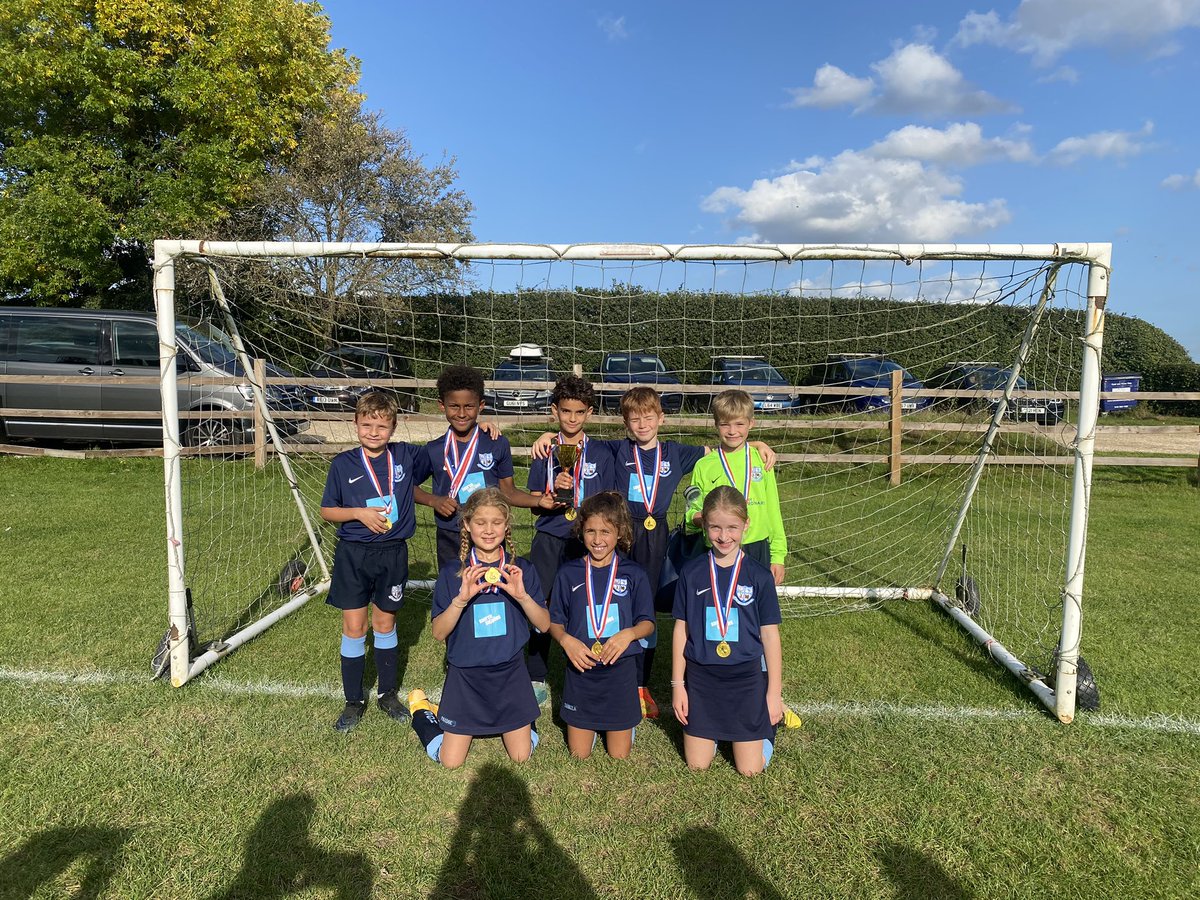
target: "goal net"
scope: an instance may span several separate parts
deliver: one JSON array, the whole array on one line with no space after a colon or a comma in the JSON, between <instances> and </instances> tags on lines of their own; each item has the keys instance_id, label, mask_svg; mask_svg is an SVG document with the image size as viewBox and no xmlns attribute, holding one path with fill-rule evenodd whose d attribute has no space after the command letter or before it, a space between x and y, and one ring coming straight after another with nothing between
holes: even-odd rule
<instances>
[{"instance_id":1,"label":"goal net","mask_svg":"<svg viewBox=\"0 0 1200 900\"><path fill-rule=\"evenodd\" d=\"M335 536L317 513L331 455L354 446L353 404L365 389L391 390L403 412L395 439L421 444L445 434L433 382L446 364L473 364L487 378L487 418L503 429L514 449L517 484L523 487L531 442L550 426L547 396L555 378L575 370L594 382L601 402L588 431L604 438L624 435L616 403L632 382L657 386L669 416L660 437L695 444L715 443L708 404L721 389L742 388L755 399L755 435L778 452L777 474L788 547L782 603L786 617L864 610L892 601L924 601L953 617L1065 722L1095 686L1078 673L1079 617L1109 246L1094 244L1004 245L352 245L158 242L155 293L161 340L171 626L163 649L177 686L327 588ZM434 578L434 531L426 509L418 508L418 531L409 545L413 585ZM218 360L229 379L195 377L187 361L203 353ZM522 516L516 546L527 553L532 529ZM669 525L681 519L683 499L677 496Z\"/></svg>"}]
</instances>

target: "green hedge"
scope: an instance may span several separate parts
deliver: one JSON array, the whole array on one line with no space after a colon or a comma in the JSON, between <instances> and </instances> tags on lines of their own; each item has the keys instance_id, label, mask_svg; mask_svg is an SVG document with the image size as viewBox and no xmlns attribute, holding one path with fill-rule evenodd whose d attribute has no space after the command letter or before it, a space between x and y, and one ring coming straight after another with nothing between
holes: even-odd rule
<instances>
[{"instance_id":1,"label":"green hedge","mask_svg":"<svg viewBox=\"0 0 1200 900\"><path fill-rule=\"evenodd\" d=\"M1141 389L1147 391L1200 392L1200 364L1189 362L1182 363L1162 363L1145 367L1142 373ZM1200 416L1200 401L1150 401L1151 408L1168 414Z\"/></svg>"}]
</instances>

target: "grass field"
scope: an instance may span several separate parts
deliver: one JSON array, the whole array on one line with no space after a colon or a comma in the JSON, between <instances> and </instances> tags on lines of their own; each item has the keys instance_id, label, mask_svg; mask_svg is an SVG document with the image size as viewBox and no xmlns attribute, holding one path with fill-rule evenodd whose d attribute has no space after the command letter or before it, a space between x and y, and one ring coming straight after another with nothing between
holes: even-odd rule
<instances>
[{"instance_id":1,"label":"grass field","mask_svg":"<svg viewBox=\"0 0 1200 900\"><path fill-rule=\"evenodd\" d=\"M547 713L541 720L544 743L527 766L511 765L496 741L478 743L463 770L445 773L425 758L413 734L372 711L352 736L337 736L329 727L338 710L336 614L315 602L179 691L148 679L148 660L165 625L161 463L149 459L84 461L0 458L0 712L0 897L292 897L1189 897L1200 892L1200 668L1194 657L1200 542L1199 492L1188 474L1173 470L1096 470L1082 648L1099 681L1104 707L1061 727L947 620L922 603L896 603L873 612L785 621L785 696L805 717L803 729L781 733L775 760L763 778L744 780L722 761L704 776L687 773L679 754L680 731L670 720L642 725L631 761L573 763ZM405 686L440 686L441 652L427 633L428 604L414 597L401 616L402 679ZM665 700L666 665L656 670L656 695Z\"/></svg>"}]
</instances>

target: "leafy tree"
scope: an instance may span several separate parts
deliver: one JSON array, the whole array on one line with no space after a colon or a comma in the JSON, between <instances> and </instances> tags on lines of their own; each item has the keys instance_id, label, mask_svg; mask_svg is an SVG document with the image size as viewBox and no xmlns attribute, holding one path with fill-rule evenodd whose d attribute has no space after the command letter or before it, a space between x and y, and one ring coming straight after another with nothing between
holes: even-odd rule
<instances>
[{"instance_id":1,"label":"leafy tree","mask_svg":"<svg viewBox=\"0 0 1200 900\"><path fill-rule=\"evenodd\" d=\"M149 245L154 238L192 236L217 230L230 209L249 200L268 163L294 151L303 116L319 107L333 85L354 83L357 69L340 51L328 51L328 22L316 4L281 0L5 0L0 5L0 267L0 296L46 304L148 303Z\"/></svg>"},{"instance_id":2,"label":"leafy tree","mask_svg":"<svg viewBox=\"0 0 1200 900\"><path fill-rule=\"evenodd\" d=\"M457 184L453 157L429 167L415 151L404 132L385 127L379 113L364 109L359 94L339 88L332 93L325 108L304 118L296 152L270 171L255 194L255 203L237 215L238 238L317 242L467 242L473 239L469 223L473 205ZM259 263L225 264L230 276L222 279L251 335L269 327L277 344L281 333L316 335L323 343L338 339L339 329L353 336L371 335L386 341L396 330L396 320L407 312L412 295L462 289L464 270L459 264L440 261L309 258L288 266L266 267ZM290 352L302 358L310 348L296 346Z\"/></svg>"}]
</instances>

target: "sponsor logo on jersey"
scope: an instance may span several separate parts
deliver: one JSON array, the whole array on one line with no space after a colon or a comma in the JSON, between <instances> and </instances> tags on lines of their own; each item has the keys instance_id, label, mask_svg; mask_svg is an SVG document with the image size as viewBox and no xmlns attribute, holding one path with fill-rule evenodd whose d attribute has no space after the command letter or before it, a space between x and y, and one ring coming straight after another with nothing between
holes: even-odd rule
<instances>
[{"instance_id":1,"label":"sponsor logo on jersey","mask_svg":"<svg viewBox=\"0 0 1200 900\"><path fill-rule=\"evenodd\" d=\"M501 621L501 616L494 614L484 615L479 620L480 625L489 626Z\"/></svg>"},{"instance_id":2,"label":"sponsor logo on jersey","mask_svg":"<svg viewBox=\"0 0 1200 900\"><path fill-rule=\"evenodd\" d=\"M754 599L754 591L753 586L738 585L735 594L735 599L738 604L742 606L749 605Z\"/></svg>"},{"instance_id":3,"label":"sponsor logo on jersey","mask_svg":"<svg viewBox=\"0 0 1200 900\"><path fill-rule=\"evenodd\" d=\"M448 726L453 727L457 724L456 720L449 719L443 716L439 716L439 719L442 724Z\"/></svg>"},{"instance_id":4,"label":"sponsor logo on jersey","mask_svg":"<svg viewBox=\"0 0 1200 900\"><path fill-rule=\"evenodd\" d=\"M403 584L396 584L391 587L390 594L390 599L394 602L398 602L402 600L403 596Z\"/></svg>"},{"instance_id":5,"label":"sponsor logo on jersey","mask_svg":"<svg viewBox=\"0 0 1200 900\"><path fill-rule=\"evenodd\" d=\"M619 596L626 596L628 593L628 579L624 577L618 577L614 579L613 588L614 595Z\"/></svg>"},{"instance_id":6,"label":"sponsor logo on jersey","mask_svg":"<svg viewBox=\"0 0 1200 900\"><path fill-rule=\"evenodd\" d=\"M494 458L493 453L490 452L486 453L480 453L477 458L477 467L481 470L487 471L492 469L494 465Z\"/></svg>"}]
</instances>

